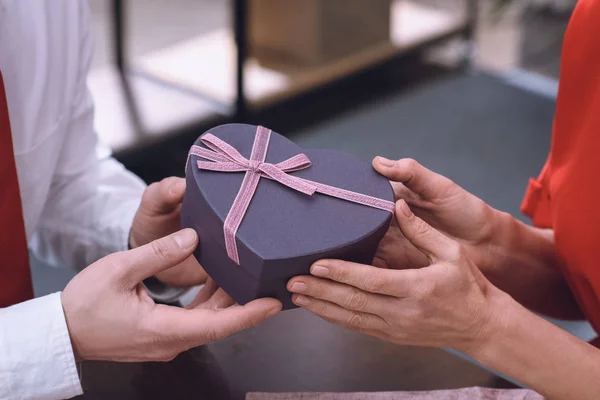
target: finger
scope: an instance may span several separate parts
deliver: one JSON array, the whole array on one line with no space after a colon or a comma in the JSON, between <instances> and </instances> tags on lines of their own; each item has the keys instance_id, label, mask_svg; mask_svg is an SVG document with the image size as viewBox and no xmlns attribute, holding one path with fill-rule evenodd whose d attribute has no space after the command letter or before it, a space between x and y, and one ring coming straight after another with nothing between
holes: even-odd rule
<instances>
[{"instance_id":1,"label":"finger","mask_svg":"<svg viewBox=\"0 0 600 400\"><path fill-rule=\"evenodd\" d=\"M350 310L374 314L378 314L385 311L388 307L393 298L389 296L366 292L355 287L348 285L325 279L316 278L308 276L292 278L288 283L287 288L292 293L305 295L314 298L327 301L338 305L345 309Z\"/></svg>"},{"instance_id":2,"label":"finger","mask_svg":"<svg viewBox=\"0 0 600 400\"><path fill-rule=\"evenodd\" d=\"M157 307L152 323L157 337L178 337L184 340L193 347L225 338L236 332L255 326L279 312L282 306L278 300L272 299L259 299L242 306L237 306L219 310L203 309L194 309L190 310L174 307Z\"/></svg>"},{"instance_id":3,"label":"finger","mask_svg":"<svg viewBox=\"0 0 600 400\"><path fill-rule=\"evenodd\" d=\"M185 307L189 309L195 308L205 302L209 300L216 292L219 288L218 284L212 279L208 278L204 284L204 285L190 304Z\"/></svg>"},{"instance_id":4,"label":"finger","mask_svg":"<svg viewBox=\"0 0 600 400\"><path fill-rule=\"evenodd\" d=\"M459 244L433 228L422 219L413 214L406 202L400 199L396 204L396 208L395 217L399 227L405 237L418 249L431 259L432 263L443 261L457 261L460 257L461 249Z\"/></svg>"},{"instance_id":5,"label":"finger","mask_svg":"<svg viewBox=\"0 0 600 400\"><path fill-rule=\"evenodd\" d=\"M128 251L113 254L114 260L120 268L119 278L124 280L124 283L129 286L134 287L145 279L155 275L160 272L177 265L190 256L196 247L198 242L198 238L196 232L192 229L188 228Z\"/></svg>"},{"instance_id":6,"label":"finger","mask_svg":"<svg viewBox=\"0 0 600 400\"><path fill-rule=\"evenodd\" d=\"M442 191L452 184L451 180L424 167L415 160L407 158L395 161L387 159L383 157L376 157L373 161L373 167L381 174L390 180L401 183L414 192L426 199L433 199L439 196Z\"/></svg>"},{"instance_id":7,"label":"finger","mask_svg":"<svg viewBox=\"0 0 600 400\"><path fill-rule=\"evenodd\" d=\"M207 301L199 305L198 308L217 309L227 308L236 304L235 300L230 296L220 287Z\"/></svg>"},{"instance_id":8,"label":"finger","mask_svg":"<svg viewBox=\"0 0 600 400\"><path fill-rule=\"evenodd\" d=\"M349 285L367 292L399 297L406 297L411 295L413 288L420 287L422 273L418 270L409 269L400 271L396 270L382 269L377 267L337 260L320 260L312 266L310 271L313 276L324 278Z\"/></svg>"},{"instance_id":9,"label":"finger","mask_svg":"<svg viewBox=\"0 0 600 400\"><path fill-rule=\"evenodd\" d=\"M204 269L200 265L194 256L191 256L180 264L174 267L157 274L157 278L169 286L187 288L187 287L200 285L206 282L208 275Z\"/></svg>"},{"instance_id":10,"label":"finger","mask_svg":"<svg viewBox=\"0 0 600 400\"><path fill-rule=\"evenodd\" d=\"M422 202L421 196L411 190L403 184L399 182L390 181L394 192L395 199L402 199L406 200L410 204L419 204L419 202Z\"/></svg>"},{"instance_id":11,"label":"finger","mask_svg":"<svg viewBox=\"0 0 600 400\"><path fill-rule=\"evenodd\" d=\"M302 295L293 294L292 300L295 304L305 309L326 320L351 330L363 333L374 331L382 330L387 323L379 316L367 313L354 311L346 309L336 304Z\"/></svg>"},{"instance_id":12,"label":"finger","mask_svg":"<svg viewBox=\"0 0 600 400\"><path fill-rule=\"evenodd\" d=\"M159 182L156 182L150 185L143 194L142 200L140 208L149 215L159 215L168 214L178 209L182 202L186 187L185 179L176 177L168 177Z\"/></svg>"}]
</instances>

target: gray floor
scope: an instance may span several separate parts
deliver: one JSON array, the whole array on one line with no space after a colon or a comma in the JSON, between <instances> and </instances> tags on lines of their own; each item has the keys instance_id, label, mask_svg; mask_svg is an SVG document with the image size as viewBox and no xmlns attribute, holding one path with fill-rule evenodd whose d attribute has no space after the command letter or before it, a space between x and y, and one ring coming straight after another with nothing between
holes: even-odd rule
<instances>
[{"instance_id":1,"label":"gray floor","mask_svg":"<svg viewBox=\"0 0 600 400\"><path fill-rule=\"evenodd\" d=\"M349 114L340 116L301 133L293 139L307 147L335 148L356 154L367 160L379 154L390 158L413 157L431 169L447 176L493 205L514 215L519 215L519 205L529 177L537 175L548 153L554 105L553 99L546 99L507 85L488 75L449 77L414 89L402 95L371 104Z\"/></svg>"}]
</instances>

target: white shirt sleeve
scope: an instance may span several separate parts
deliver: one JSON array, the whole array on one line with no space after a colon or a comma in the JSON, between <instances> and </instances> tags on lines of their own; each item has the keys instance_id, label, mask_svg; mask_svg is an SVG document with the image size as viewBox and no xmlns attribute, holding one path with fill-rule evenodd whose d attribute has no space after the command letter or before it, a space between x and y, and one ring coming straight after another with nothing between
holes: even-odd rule
<instances>
[{"instance_id":1,"label":"white shirt sleeve","mask_svg":"<svg viewBox=\"0 0 600 400\"><path fill-rule=\"evenodd\" d=\"M93 51L93 43L91 35L92 23L87 6L81 6L80 31L84 33L80 41L80 67L77 78L76 93L67 125L67 131L53 176L49 194L36 230L30 241L30 248L39 259L51 265L72 267L80 270L102 257L114 252L127 249L131 225L146 185L136 176L111 157L109 150L100 147L94 127L94 106L86 82Z\"/></svg>"},{"instance_id":2,"label":"white shirt sleeve","mask_svg":"<svg viewBox=\"0 0 600 400\"><path fill-rule=\"evenodd\" d=\"M0 310L0 399L7 400L50 399L66 399L82 394L82 390L62 307L60 292L49 295Z\"/></svg>"},{"instance_id":3,"label":"white shirt sleeve","mask_svg":"<svg viewBox=\"0 0 600 400\"><path fill-rule=\"evenodd\" d=\"M98 150L98 140L93 127L93 104L86 83L93 45L90 34L92 23L86 3L74 2L66 11L79 10L80 31L86 33L75 39L79 48L79 67L75 74L75 94L68 112L64 114L66 130L56 165L46 166L52 172L51 185L35 232L30 240L30 249L45 263L81 269L107 254L127 249L130 228L145 186L143 182L111 157L108 151ZM50 399L69 398L82 393L69 335L59 293L0 309L0 399Z\"/></svg>"}]
</instances>

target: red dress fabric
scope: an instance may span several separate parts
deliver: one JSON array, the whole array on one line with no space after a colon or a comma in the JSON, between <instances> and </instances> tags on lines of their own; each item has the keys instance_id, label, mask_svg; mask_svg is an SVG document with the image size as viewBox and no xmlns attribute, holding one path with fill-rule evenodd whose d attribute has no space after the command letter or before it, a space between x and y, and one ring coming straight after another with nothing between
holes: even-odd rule
<instances>
[{"instance_id":1,"label":"red dress fabric","mask_svg":"<svg viewBox=\"0 0 600 400\"><path fill-rule=\"evenodd\" d=\"M564 39L559 88L553 131L551 150L546 163L539 177L531 180L522 204L522 211L531 217L536 226L554 229L557 251L563 265L563 272L582 310L596 331L600 332L600 137L600 48L597 41L600 36L600 0L580 0L571 19Z\"/></svg>"}]
</instances>

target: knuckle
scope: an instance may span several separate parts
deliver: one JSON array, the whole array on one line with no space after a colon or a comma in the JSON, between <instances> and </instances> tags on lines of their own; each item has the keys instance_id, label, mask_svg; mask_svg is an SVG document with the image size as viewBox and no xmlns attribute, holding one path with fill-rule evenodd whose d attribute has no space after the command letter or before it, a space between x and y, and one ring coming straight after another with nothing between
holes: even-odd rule
<instances>
[{"instance_id":1,"label":"knuckle","mask_svg":"<svg viewBox=\"0 0 600 400\"><path fill-rule=\"evenodd\" d=\"M156 331L151 331L150 334L150 340L151 344L154 348L158 348L160 349L166 341L163 335Z\"/></svg>"},{"instance_id":2,"label":"knuckle","mask_svg":"<svg viewBox=\"0 0 600 400\"><path fill-rule=\"evenodd\" d=\"M177 182L179 178L171 176L169 177L163 178L160 182L160 184L164 186L168 186L173 183Z\"/></svg>"},{"instance_id":3,"label":"knuckle","mask_svg":"<svg viewBox=\"0 0 600 400\"><path fill-rule=\"evenodd\" d=\"M406 158L402 160L403 165L404 163L403 167L408 170L413 171L419 167L420 167L420 165L415 159L411 158ZM400 163L396 163L396 165L398 168L400 167Z\"/></svg>"},{"instance_id":4,"label":"knuckle","mask_svg":"<svg viewBox=\"0 0 600 400\"><path fill-rule=\"evenodd\" d=\"M415 222L417 232L422 234L425 235L430 233L431 232L431 228L429 224L419 217Z\"/></svg>"},{"instance_id":5,"label":"knuckle","mask_svg":"<svg viewBox=\"0 0 600 400\"><path fill-rule=\"evenodd\" d=\"M204 337L206 342L213 342L219 339L220 339L220 335L218 331L215 327L211 326L207 326L204 332Z\"/></svg>"},{"instance_id":6,"label":"knuckle","mask_svg":"<svg viewBox=\"0 0 600 400\"><path fill-rule=\"evenodd\" d=\"M327 315L329 311L329 307L326 302L319 301L315 307L315 313L319 315Z\"/></svg>"},{"instance_id":7,"label":"knuckle","mask_svg":"<svg viewBox=\"0 0 600 400\"><path fill-rule=\"evenodd\" d=\"M326 295L327 291L323 283L317 280L310 279L309 281L309 285L308 286L310 295L317 298L322 298L325 293Z\"/></svg>"},{"instance_id":8,"label":"knuckle","mask_svg":"<svg viewBox=\"0 0 600 400\"><path fill-rule=\"evenodd\" d=\"M364 284L365 289L369 292L376 293L380 292L384 290L386 286L386 282L382 275L375 273L367 277Z\"/></svg>"},{"instance_id":9,"label":"knuckle","mask_svg":"<svg viewBox=\"0 0 600 400\"><path fill-rule=\"evenodd\" d=\"M346 303L348 308L359 311L365 310L367 308L369 301L367 296L365 292L359 291L355 291L350 294L348 298Z\"/></svg>"},{"instance_id":10,"label":"knuckle","mask_svg":"<svg viewBox=\"0 0 600 400\"><path fill-rule=\"evenodd\" d=\"M109 255L101 259L98 263L102 263L102 268L106 275L115 279L120 280L129 269L136 267L130 263L124 262L125 251L120 251Z\"/></svg>"},{"instance_id":11,"label":"knuckle","mask_svg":"<svg viewBox=\"0 0 600 400\"><path fill-rule=\"evenodd\" d=\"M349 277L349 271L348 269L341 266L336 263L331 263L328 267L332 276L334 280L341 282L347 282L347 281Z\"/></svg>"},{"instance_id":12,"label":"knuckle","mask_svg":"<svg viewBox=\"0 0 600 400\"><path fill-rule=\"evenodd\" d=\"M153 182L147 187L143 194L143 200L147 200L152 194L159 190L160 186L161 185L157 182Z\"/></svg>"},{"instance_id":13,"label":"knuckle","mask_svg":"<svg viewBox=\"0 0 600 400\"><path fill-rule=\"evenodd\" d=\"M415 229L414 227L415 233L413 234L417 237L425 237L431 234L431 228L426 222L419 218L415 218Z\"/></svg>"},{"instance_id":14,"label":"knuckle","mask_svg":"<svg viewBox=\"0 0 600 400\"><path fill-rule=\"evenodd\" d=\"M364 329L364 319L362 315L357 313L352 313L346 318L345 325L351 328L356 330L360 330Z\"/></svg>"},{"instance_id":15,"label":"knuckle","mask_svg":"<svg viewBox=\"0 0 600 400\"><path fill-rule=\"evenodd\" d=\"M417 325L427 318L424 308L416 306L408 309L404 311L405 319L406 323L409 325Z\"/></svg>"},{"instance_id":16,"label":"knuckle","mask_svg":"<svg viewBox=\"0 0 600 400\"><path fill-rule=\"evenodd\" d=\"M434 293L435 289L435 285L427 281L423 281L418 283L415 287L413 296L417 301L422 302L429 299Z\"/></svg>"},{"instance_id":17,"label":"knuckle","mask_svg":"<svg viewBox=\"0 0 600 400\"><path fill-rule=\"evenodd\" d=\"M168 362L172 361L176 358L178 354L168 351L167 352L159 353L158 358L157 356L157 361L162 362Z\"/></svg>"},{"instance_id":18,"label":"knuckle","mask_svg":"<svg viewBox=\"0 0 600 400\"><path fill-rule=\"evenodd\" d=\"M179 178L170 176L172 177L167 177L161 180L160 183L160 190L163 196L168 196L170 188L177 182Z\"/></svg>"},{"instance_id":19,"label":"knuckle","mask_svg":"<svg viewBox=\"0 0 600 400\"><path fill-rule=\"evenodd\" d=\"M169 259L173 252L172 247L168 238L164 238L162 239L151 242L151 247L153 255L160 259L164 259L165 260Z\"/></svg>"}]
</instances>

